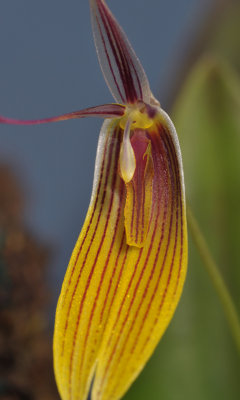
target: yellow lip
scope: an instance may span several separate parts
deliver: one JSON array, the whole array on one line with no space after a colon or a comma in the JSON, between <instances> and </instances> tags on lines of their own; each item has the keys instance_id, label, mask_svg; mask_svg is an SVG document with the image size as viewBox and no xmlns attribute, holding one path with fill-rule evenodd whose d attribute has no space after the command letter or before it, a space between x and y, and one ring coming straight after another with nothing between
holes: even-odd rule
<instances>
[{"instance_id":1,"label":"yellow lip","mask_svg":"<svg viewBox=\"0 0 240 400\"><path fill-rule=\"evenodd\" d=\"M154 119L149 117L146 111L143 107L136 104L137 105L125 107L127 108L126 109L124 116L120 119L120 127L124 130L126 126L127 121L130 119L132 120L131 129L139 128L140 129L146 129L150 128L153 124L154 123Z\"/></svg>"}]
</instances>

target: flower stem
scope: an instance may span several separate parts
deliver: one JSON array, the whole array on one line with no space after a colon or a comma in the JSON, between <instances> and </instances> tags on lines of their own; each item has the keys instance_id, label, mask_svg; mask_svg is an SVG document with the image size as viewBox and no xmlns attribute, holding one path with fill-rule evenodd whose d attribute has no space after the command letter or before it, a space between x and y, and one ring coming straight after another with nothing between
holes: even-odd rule
<instances>
[{"instance_id":1,"label":"flower stem","mask_svg":"<svg viewBox=\"0 0 240 400\"><path fill-rule=\"evenodd\" d=\"M237 311L232 298L227 288L219 270L216 263L213 258L211 254L205 239L201 231L197 221L189 205L187 205L187 215L189 230L190 230L196 247L201 257L206 270L210 277L213 285L217 293L222 304L225 315L227 320L234 340L239 353L240 355L240 323Z\"/></svg>"}]
</instances>

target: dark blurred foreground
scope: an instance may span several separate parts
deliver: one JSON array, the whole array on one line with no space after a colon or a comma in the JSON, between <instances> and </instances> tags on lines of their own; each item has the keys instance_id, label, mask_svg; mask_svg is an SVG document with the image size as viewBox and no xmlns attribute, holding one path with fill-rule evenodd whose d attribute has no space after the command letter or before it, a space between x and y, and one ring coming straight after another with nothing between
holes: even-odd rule
<instances>
[{"instance_id":1,"label":"dark blurred foreground","mask_svg":"<svg viewBox=\"0 0 240 400\"><path fill-rule=\"evenodd\" d=\"M25 228L22 218L24 204L21 191L12 172L6 166L0 166L0 293L0 398L6 400L51 400L58 398L53 377L52 356L52 341L48 326L48 314L49 293L46 281L46 272L48 256L48 251L47 247L34 238Z\"/></svg>"}]
</instances>

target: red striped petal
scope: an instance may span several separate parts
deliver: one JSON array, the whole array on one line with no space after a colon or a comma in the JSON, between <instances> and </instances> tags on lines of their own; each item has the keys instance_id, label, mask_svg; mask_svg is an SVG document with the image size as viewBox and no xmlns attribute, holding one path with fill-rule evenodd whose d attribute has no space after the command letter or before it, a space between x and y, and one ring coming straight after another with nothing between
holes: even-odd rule
<instances>
[{"instance_id":1,"label":"red striped petal","mask_svg":"<svg viewBox=\"0 0 240 400\"><path fill-rule=\"evenodd\" d=\"M107 104L98 106L87 108L83 110L73 112L61 115L56 117L52 117L43 119L33 120L23 120L13 119L1 116L0 117L0 123L6 124L21 125L33 125L45 123L62 121L72 119L88 117L93 117L114 118L119 117L124 115L125 110L125 106L118 104Z\"/></svg>"},{"instance_id":2,"label":"red striped petal","mask_svg":"<svg viewBox=\"0 0 240 400\"><path fill-rule=\"evenodd\" d=\"M125 262L125 266L111 310L100 348L93 386L92 400L117 400L122 396L142 369L152 353L168 325L172 317L179 300L185 278L187 262L187 239L183 180L181 158L177 137L172 123L164 112L159 111L156 124L147 131L151 144L154 170L153 187L153 199L148 233L144 245L141 249L133 246L129 247Z\"/></svg>"},{"instance_id":3,"label":"red striped petal","mask_svg":"<svg viewBox=\"0 0 240 400\"><path fill-rule=\"evenodd\" d=\"M96 163L92 197L85 223L72 255L64 281L56 313L54 340L54 355L55 373L60 393L63 399L86 399L94 372L99 349L110 309L117 291L119 280L123 272L126 246L123 218L125 186L118 173L118 164L122 131L116 121L105 122L100 135Z\"/></svg>"},{"instance_id":4,"label":"red striped petal","mask_svg":"<svg viewBox=\"0 0 240 400\"><path fill-rule=\"evenodd\" d=\"M101 68L106 81L113 96L117 102L126 103L133 103L137 100L142 100L150 104L151 93L146 75L140 62L130 44L125 34L112 14L104 1L100 0L90 0L94 38L98 56Z\"/></svg>"},{"instance_id":5,"label":"red striped petal","mask_svg":"<svg viewBox=\"0 0 240 400\"><path fill-rule=\"evenodd\" d=\"M63 285L57 308L54 341L54 356L55 372L60 394L64 400L86 399L94 376L92 400L116 400L120 398L139 373L152 353L170 321L177 305L181 294L186 272L187 254L186 223L181 157L175 131L166 114L159 110L156 121L145 133L151 144L152 163L154 171L148 231L142 248L127 245L124 223L124 212L126 196L126 186L118 172L120 149L123 132L117 120L105 123L100 137L92 198L85 223L72 255ZM135 140L141 140L142 133L138 137L136 132L136 138L132 142L136 150ZM146 148L146 138L144 144Z\"/></svg>"}]
</instances>

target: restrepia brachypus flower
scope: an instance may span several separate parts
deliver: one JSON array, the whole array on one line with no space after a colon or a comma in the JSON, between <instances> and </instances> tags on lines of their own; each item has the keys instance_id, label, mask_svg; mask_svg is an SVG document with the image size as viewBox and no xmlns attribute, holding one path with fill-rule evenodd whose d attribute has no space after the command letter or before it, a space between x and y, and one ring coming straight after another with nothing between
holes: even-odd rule
<instances>
[{"instance_id":1,"label":"restrepia brachypus flower","mask_svg":"<svg viewBox=\"0 0 240 400\"><path fill-rule=\"evenodd\" d=\"M183 172L180 149L175 129L170 119L152 94L144 71L125 35L103 0L90 0L93 30L98 57L106 81L117 103L90 108L57 117L34 121L21 121L0 117L1 123L32 124L92 116L101 116L106 118L101 130L98 146L92 195L86 219L72 255L66 274L57 306L54 339L54 365L57 384L63 400L86 400L92 383L92 400L114 400L120 398L140 372L151 355L169 323L179 300L186 274L187 258L187 240Z\"/></svg>"}]
</instances>

